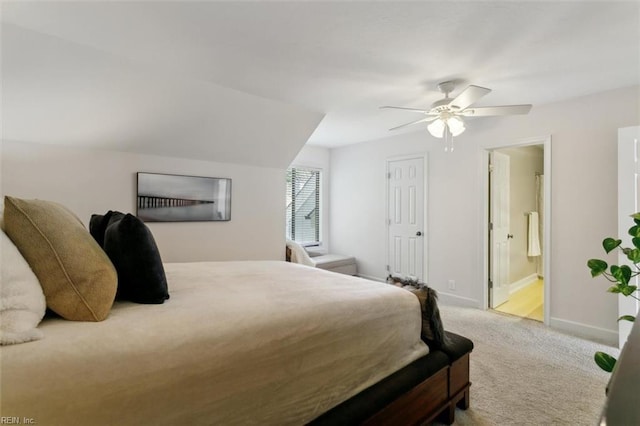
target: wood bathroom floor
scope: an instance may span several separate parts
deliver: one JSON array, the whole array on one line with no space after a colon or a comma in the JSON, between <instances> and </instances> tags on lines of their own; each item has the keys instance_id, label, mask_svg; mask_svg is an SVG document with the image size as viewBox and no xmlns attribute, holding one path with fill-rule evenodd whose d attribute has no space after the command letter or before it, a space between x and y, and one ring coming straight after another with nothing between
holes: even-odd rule
<instances>
[{"instance_id":1,"label":"wood bathroom floor","mask_svg":"<svg viewBox=\"0 0 640 426\"><path fill-rule=\"evenodd\" d=\"M539 278L536 282L512 294L509 300L496 308L494 309L500 312L531 319L543 322L543 280Z\"/></svg>"}]
</instances>

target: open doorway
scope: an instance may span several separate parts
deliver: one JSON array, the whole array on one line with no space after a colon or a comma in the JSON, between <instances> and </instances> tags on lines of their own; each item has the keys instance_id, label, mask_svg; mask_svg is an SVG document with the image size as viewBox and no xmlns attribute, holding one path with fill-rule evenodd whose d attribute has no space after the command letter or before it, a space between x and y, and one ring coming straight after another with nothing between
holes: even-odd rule
<instances>
[{"instance_id":1,"label":"open doorway","mask_svg":"<svg viewBox=\"0 0 640 426\"><path fill-rule=\"evenodd\" d=\"M542 322L548 322L549 281L545 274L548 268L544 260L549 258L546 252L547 221L549 193L547 194L549 185L546 168L550 162L550 153L545 153L546 141L537 142L487 150L487 189L486 209L488 218L487 235L487 270L486 307L505 313Z\"/></svg>"}]
</instances>

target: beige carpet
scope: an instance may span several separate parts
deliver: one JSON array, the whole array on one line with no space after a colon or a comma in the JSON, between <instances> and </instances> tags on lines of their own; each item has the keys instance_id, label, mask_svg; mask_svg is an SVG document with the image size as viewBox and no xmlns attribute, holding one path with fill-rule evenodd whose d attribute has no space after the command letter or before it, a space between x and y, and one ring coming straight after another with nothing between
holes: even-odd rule
<instances>
[{"instance_id":1,"label":"beige carpet","mask_svg":"<svg viewBox=\"0 0 640 426\"><path fill-rule=\"evenodd\" d=\"M593 360L593 353L599 349L616 356L620 353L616 349L557 332L536 321L514 317L499 313L441 305L440 308L445 329L469 338L474 342L475 348L471 355L471 407L465 411L456 408L456 425L596 425L605 400L605 388L610 375L599 369Z\"/></svg>"}]
</instances>

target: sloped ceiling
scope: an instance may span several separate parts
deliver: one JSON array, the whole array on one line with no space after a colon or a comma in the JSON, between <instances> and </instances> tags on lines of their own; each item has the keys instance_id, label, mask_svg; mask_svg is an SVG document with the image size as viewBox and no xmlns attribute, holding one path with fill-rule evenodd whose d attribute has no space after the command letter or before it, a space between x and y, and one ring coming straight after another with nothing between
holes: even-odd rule
<instances>
[{"instance_id":1,"label":"sloped ceiling","mask_svg":"<svg viewBox=\"0 0 640 426\"><path fill-rule=\"evenodd\" d=\"M68 145L279 168L287 167L318 125L324 114L294 104L262 97L167 71L161 67L151 67L90 47L5 23L2 28L2 137L7 140Z\"/></svg>"},{"instance_id":2,"label":"sloped ceiling","mask_svg":"<svg viewBox=\"0 0 640 426\"><path fill-rule=\"evenodd\" d=\"M441 97L436 83L454 79L460 91L470 83L494 89L477 106L528 103L539 105L622 87L637 87L640 83L640 2L599 1L551 2L462 1L378 2L361 1L215 2L90 2L14 2L3 5L3 82L6 86L7 137L76 140L80 143L102 145L167 154L214 157L232 161L254 155L256 163L275 164L285 151L308 140L310 144L331 147L389 136L388 128L413 120L401 111L379 110L381 104L425 108ZM398 132L424 131L424 127L412 126Z\"/></svg>"}]
</instances>

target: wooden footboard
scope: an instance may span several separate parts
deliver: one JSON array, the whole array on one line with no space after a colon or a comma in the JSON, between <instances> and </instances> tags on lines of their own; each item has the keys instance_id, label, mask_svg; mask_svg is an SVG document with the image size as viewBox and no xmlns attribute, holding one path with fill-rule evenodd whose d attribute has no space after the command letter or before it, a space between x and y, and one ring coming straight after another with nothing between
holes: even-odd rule
<instances>
[{"instance_id":1,"label":"wooden footboard","mask_svg":"<svg viewBox=\"0 0 640 426\"><path fill-rule=\"evenodd\" d=\"M455 419L455 408L467 409L470 403L469 354L466 354L448 366L443 368L398 398L364 422L363 425L408 425L429 424L437 418L447 424L452 424Z\"/></svg>"}]
</instances>

